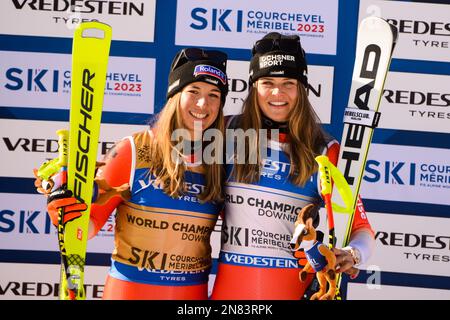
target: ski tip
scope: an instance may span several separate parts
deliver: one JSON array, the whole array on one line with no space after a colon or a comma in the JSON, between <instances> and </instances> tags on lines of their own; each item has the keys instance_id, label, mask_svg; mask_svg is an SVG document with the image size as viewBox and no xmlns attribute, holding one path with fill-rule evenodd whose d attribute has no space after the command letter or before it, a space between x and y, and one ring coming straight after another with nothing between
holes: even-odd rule
<instances>
[{"instance_id":1,"label":"ski tip","mask_svg":"<svg viewBox=\"0 0 450 320\"><path fill-rule=\"evenodd\" d=\"M397 39L398 33L397 27L393 25L383 18L376 16L369 16L364 18L361 22L360 28L373 29L371 30L378 31L388 31L390 28L391 34L392 32L394 43Z\"/></svg>"},{"instance_id":2,"label":"ski tip","mask_svg":"<svg viewBox=\"0 0 450 320\"><path fill-rule=\"evenodd\" d=\"M104 40L110 40L112 35L112 27L109 25L101 22L93 21L91 22L84 22L80 24L79 25L75 32L78 33L79 36L83 38L90 38Z\"/></svg>"},{"instance_id":3,"label":"ski tip","mask_svg":"<svg viewBox=\"0 0 450 320\"><path fill-rule=\"evenodd\" d=\"M369 16L364 18L363 18L360 24L358 32L364 31L365 36L369 33L374 35L377 34L381 37L393 44L391 50L393 50L397 40L398 34L397 28L393 25L383 18L376 16Z\"/></svg>"},{"instance_id":4,"label":"ski tip","mask_svg":"<svg viewBox=\"0 0 450 320\"><path fill-rule=\"evenodd\" d=\"M369 16L362 19L360 26L360 28L368 29L371 30L376 31L388 29L390 28L389 26L390 24L384 19L380 17L374 16Z\"/></svg>"}]
</instances>

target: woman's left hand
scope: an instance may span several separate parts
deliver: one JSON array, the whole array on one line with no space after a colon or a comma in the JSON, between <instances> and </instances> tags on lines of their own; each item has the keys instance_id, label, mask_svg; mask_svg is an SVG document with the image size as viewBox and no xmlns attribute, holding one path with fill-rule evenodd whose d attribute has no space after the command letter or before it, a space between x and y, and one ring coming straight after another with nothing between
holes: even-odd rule
<instances>
[{"instance_id":1,"label":"woman's left hand","mask_svg":"<svg viewBox=\"0 0 450 320\"><path fill-rule=\"evenodd\" d=\"M354 260L350 252L349 251L336 248L332 249L336 257L336 272L339 273L345 273L349 275L352 279L356 278L359 272L359 268L358 270L354 265Z\"/></svg>"}]
</instances>

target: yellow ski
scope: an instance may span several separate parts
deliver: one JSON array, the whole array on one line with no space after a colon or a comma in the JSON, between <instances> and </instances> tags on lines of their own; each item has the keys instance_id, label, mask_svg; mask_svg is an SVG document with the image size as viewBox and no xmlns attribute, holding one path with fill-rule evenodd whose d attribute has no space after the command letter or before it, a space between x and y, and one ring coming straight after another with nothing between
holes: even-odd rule
<instances>
[{"instance_id":1,"label":"yellow ski","mask_svg":"<svg viewBox=\"0 0 450 320\"><path fill-rule=\"evenodd\" d=\"M60 299L65 300L78 300L85 299L84 280L84 272L88 230L97 152L107 68L112 32L111 27L105 24L97 22L86 22L79 25L74 34L72 54L70 122L69 139L67 187L79 201L87 204L87 209L80 218L62 224L64 212L60 212L58 231L58 235L62 261Z\"/></svg>"}]
</instances>

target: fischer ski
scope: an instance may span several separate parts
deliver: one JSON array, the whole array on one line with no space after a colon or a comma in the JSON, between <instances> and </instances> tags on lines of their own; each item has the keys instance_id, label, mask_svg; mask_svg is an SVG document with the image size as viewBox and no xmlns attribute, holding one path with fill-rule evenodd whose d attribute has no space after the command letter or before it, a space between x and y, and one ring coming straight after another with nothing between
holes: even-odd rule
<instances>
[{"instance_id":1,"label":"fischer ski","mask_svg":"<svg viewBox=\"0 0 450 320\"><path fill-rule=\"evenodd\" d=\"M355 211L358 202L360 186L363 177L365 166L374 128L377 126L380 114L378 110L382 96L385 81L389 68L397 37L397 30L384 19L372 16L363 19L358 30L356 52L352 81L348 105L344 113L344 126L337 166L344 176L351 190L352 195L350 205L346 205L334 186L332 195L333 209L335 216L336 247L342 248L348 245ZM341 280L340 275L337 282L339 288ZM336 299L340 299L339 291Z\"/></svg>"},{"instance_id":2,"label":"fischer ski","mask_svg":"<svg viewBox=\"0 0 450 320\"><path fill-rule=\"evenodd\" d=\"M72 52L70 122L67 170L67 189L72 191L77 200L86 204L87 208L80 217L63 224L65 212L59 211L58 237L62 260L61 273L60 300L78 300L85 299L84 280L84 272L89 220L92 197L99 136L107 67L112 33L111 27L105 24L97 22L82 23L75 29Z\"/></svg>"}]
</instances>

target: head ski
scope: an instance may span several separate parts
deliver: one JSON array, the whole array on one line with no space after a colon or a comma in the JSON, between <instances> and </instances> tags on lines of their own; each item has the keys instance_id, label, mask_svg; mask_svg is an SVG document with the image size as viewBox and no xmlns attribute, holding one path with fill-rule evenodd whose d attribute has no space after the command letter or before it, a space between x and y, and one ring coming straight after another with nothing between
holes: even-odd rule
<instances>
[{"instance_id":1,"label":"head ski","mask_svg":"<svg viewBox=\"0 0 450 320\"><path fill-rule=\"evenodd\" d=\"M397 37L397 30L382 18L372 16L363 19L358 30L355 61L348 105L344 113L344 125L337 167L343 174L352 192L351 206L343 210L334 210L337 219L335 227L337 247L341 248L348 245L362 178L364 173L366 161L374 129L377 126L380 114L378 110L382 96L385 80L388 73L393 51ZM345 207L343 200L334 189L331 201L339 207ZM341 280L339 276L338 286Z\"/></svg>"}]
</instances>

